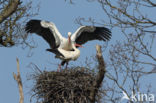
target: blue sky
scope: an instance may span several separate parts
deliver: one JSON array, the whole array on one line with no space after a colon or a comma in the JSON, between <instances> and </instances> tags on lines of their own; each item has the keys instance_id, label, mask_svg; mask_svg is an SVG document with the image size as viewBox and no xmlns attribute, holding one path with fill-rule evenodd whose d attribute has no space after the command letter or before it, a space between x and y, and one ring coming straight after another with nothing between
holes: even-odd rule
<instances>
[{"instance_id":1,"label":"blue sky","mask_svg":"<svg viewBox=\"0 0 156 103\"><path fill-rule=\"evenodd\" d=\"M24 88L25 103L28 103L30 98L30 90L32 85L32 81L27 81L27 77L33 70L28 67L28 65L32 62L37 65L40 69L55 70L57 69L57 65L61 62L58 59L54 59L54 55L50 53L45 51L45 49L49 48L49 46L42 38L35 35L33 35L33 36L38 47L32 50L33 56L31 57L27 57L29 50L28 48L22 50L20 46L17 47L7 48L0 47L0 67L1 65L0 72L0 103L18 103L19 99L19 94L16 82L13 78L12 73L15 72L16 74L16 57L18 57L20 62L20 68L23 82ZM78 17L85 17L87 18L92 17L97 20L101 20L106 17L100 12L103 12L101 8L100 7L99 8L97 3L89 3L85 2L82 0L77 1L75 5L71 5L63 0L33 0L33 3L40 3L40 8L39 15L32 18L34 19L38 19L51 21L55 23L58 29L62 34L63 36L67 37L67 32L75 32L75 31L79 26L80 25L74 23L75 19ZM70 62L70 64L77 65L82 65L86 57L87 57L91 56L95 54L95 44L100 43L100 42L95 41L93 42L87 43L84 48L81 49L81 55L79 59L75 62Z\"/></svg>"},{"instance_id":2,"label":"blue sky","mask_svg":"<svg viewBox=\"0 0 156 103\"><path fill-rule=\"evenodd\" d=\"M19 94L16 82L14 80L12 74L14 71L16 74L16 57L18 57L20 62L20 68L23 82L24 88L25 103L29 103L30 95L30 90L32 85L32 81L27 81L27 76L30 76L28 75L34 71L27 66L32 62L37 65L42 70L46 68L48 70L56 70L58 65L60 62L60 60L54 58L54 55L50 53L45 51L45 49L49 48L49 46L42 38L35 35L33 35L35 41L38 46L32 50L33 56L31 57L27 57L29 50L28 48L24 49L20 48L20 46L16 47L17 46L10 48L0 48L0 99L0 103L18 103L19 99ZM39 15L32 18L33 19L38 19L51 21L55 23L58 29L62 34L63 36L67 37L67 32L74 32L79 26L80 25L74 23L75 19L78 17L83 17L87 18L91 17L98 21L102 20L103 19L107 19L105 15L103 15L103 11L99 5L99 4L95 2L91 3L85 2L85 0L81 0L77 1L74 5L72 5L68 3L63 0L33 0L33 3L40 3L40 8ZM80 58L76 61L74 62L70 62L71 65L83 65L86 57L89 57L95 55L96 51L95 50L95 45L98 44L102 44L101 42L95 41L94 42L90 42L84 45L85 48L81 48L81 54ZM115 31L112 33L117 35L114 35L109 43L109 45L113 43L118 37L119 39L118 31ZM107 51L106 49L105 58L107 61Z\"/></svg>"}]
</instances>

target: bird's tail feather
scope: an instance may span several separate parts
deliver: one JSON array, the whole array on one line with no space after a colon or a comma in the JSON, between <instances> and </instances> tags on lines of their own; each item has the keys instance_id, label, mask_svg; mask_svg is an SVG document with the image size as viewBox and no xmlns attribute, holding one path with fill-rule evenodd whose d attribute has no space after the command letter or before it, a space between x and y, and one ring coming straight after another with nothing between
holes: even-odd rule
<instances>
[{"instance_id":1,"label":"bird's tail feather","mask_svg":"<svg viewBox=\"0 0 156 103\"><path fill-rule=\"evenodd\" d=\"M57 56L61 56L64 57L64 55L59 52L58 49L47 49L45 50L53 53L57 55Z\"/></svg>"}]
</instances>

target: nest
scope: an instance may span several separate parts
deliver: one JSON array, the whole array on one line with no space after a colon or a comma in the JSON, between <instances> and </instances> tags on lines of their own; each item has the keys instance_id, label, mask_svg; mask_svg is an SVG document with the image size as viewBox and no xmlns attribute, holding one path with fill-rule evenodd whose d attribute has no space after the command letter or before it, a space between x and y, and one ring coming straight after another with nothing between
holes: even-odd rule
<instances>
[{"instance_id":1,"label":"nest","mask_svg":"<svg viewBox=\"0 0 156 103\"><path fill-rule=\"evenodd\" d=\"M35 82L35 84L32 90L33 93L37 99L37 103L39 102L40 103L90 103L90 98L89 98L91 90L96 88L93 88L93 83L95 80L95 74L87 69L79 67L75 68L62 70L61 72L49 71L44 71L38 74L38 73L33 75Z\"/></svg>"}]
</instances>

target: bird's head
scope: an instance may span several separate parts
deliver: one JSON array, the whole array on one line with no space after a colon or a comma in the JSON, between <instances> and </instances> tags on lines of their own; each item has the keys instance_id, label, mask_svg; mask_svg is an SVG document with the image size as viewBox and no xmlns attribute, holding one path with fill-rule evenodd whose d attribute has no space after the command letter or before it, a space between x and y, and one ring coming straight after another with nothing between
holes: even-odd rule
<instances>
[{"instance_id":1,"label":"bird's head","mask_svg":"<svg viewBox=\"0 0 156 103\"><path fill-rule=\"evenodd\" d=\"M73 33L69 32L68 33L68 40L70 44L71 42L71 34Z\"/></svg>"},{"instance_id":2,"label":"bird's head","mask_svg":"<svg viewBox=\"0 0 156 103\"><path fill-rule=\"evenodd\" d=\"M72 33L70 32L68 32L68 37L71 37Z\"/></svg>"}]
</instances>

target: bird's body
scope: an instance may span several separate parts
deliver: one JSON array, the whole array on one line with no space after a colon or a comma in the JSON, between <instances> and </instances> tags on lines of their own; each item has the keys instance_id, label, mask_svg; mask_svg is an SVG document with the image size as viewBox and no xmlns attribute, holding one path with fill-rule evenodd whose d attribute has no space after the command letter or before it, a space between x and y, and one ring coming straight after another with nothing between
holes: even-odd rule
<instances>
[{"instance_id":1,"label":"bird's body","mask_svg":"<svg viewBox=\"0 0 156 103\"><path fill-rule=\"evenodd\" d=\"M65 38L61 43L62 44L58 47L67 51L69 51L73 49L73 47L72 43L70 43L69 44L68 39Z\"/></svg>"},{"instance_id":2,"label":"bird's body","mask_svg":"<svg viewBox=\"0 0 156 103\"><path fill-rule=\"evenodd\" d=\"M46 21L36 20L31 20L26 24L26 28L25 29L27 33L35 33L40 36L41 36L47 41L51 48L46 50L49 51L55 54L56 56L54 57L62 59L63 60L61 64L64 65L64 63L65 63L71 60L75 60L80 56L80 52L78 48L76 47L80 46L88 41L95 40L99 40L106 41L110 39L111 38L111 34L110 30L104 27L86 26L81 26L81 27L77 29L75 33L71 34L71 32L68 32L68 38L64 38L60 33L56 27L54 23Z\"/></svg>"},{"instance_id":3,"label":"bird's body","mask_svg":"<svg viewBox=\"0 0 156 103\"><path fill-rule=\"evenodd\" d=\"M54 57L59 58L65 61L70 61L71 60L75 61L80 55L80 50L78 49L73 45L72 48L72 50L66 50L60 47L56 49L47 49L47 51L49 51L55 54L57 55Z\"/></svg>"}]
</instances>

